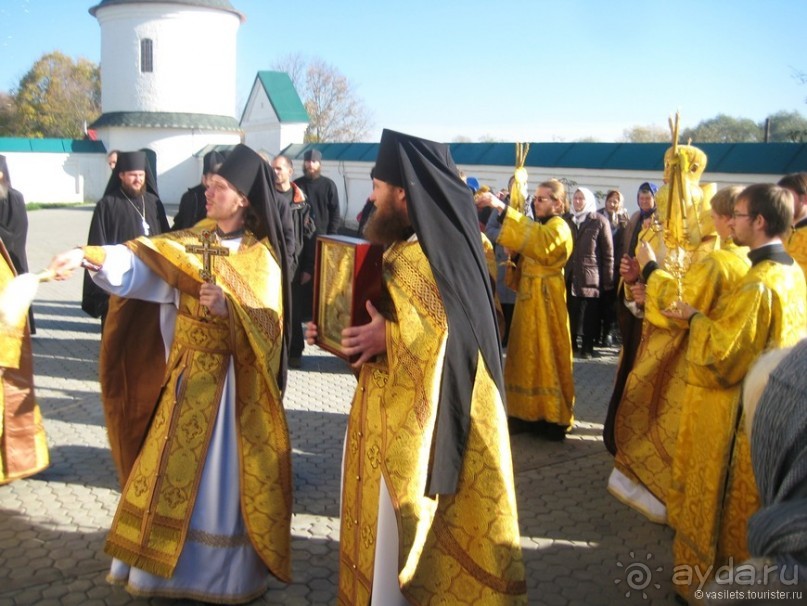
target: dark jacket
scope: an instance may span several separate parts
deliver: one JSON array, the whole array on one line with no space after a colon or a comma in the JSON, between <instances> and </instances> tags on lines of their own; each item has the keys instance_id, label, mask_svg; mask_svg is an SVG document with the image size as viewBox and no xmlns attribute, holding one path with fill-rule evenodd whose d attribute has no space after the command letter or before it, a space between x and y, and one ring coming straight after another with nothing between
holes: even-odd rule
<instances>
[{"instance_id":1,"label":"dark jacket","mask_svg":"<svg viewBox=\"0 0 807 606\"><path fill-rule=\"evenodd\" d=\"M174 219L173 230L188 229L206 217L206 208L205 185L199 184L187 190L183 195L180 201L178 212Z\"/></svg>"},{"instance_id":2,"label":"dark jacket","mask_svg":"<svg viewBox=\"0 0 807 606\"><path fill-rule=\"evenodd\" d=\"M619 279L619 269L621 258L622 238L630 219L630 215L624 208L617 212L614 217L610 217L610 213L604 208L597 210L598 213L603 215L610 224L613 244L614 248L614 269L613 273L614 279L613 283L615 288L618 283Z\"/></svg>"},{"instance_id":3,"label":"dark jacket","mask_svg":"<svg viewBox=\"0 0 807 606\"><path fill-rule=\"evenodd\" d=\"M327 177L321 176L315 179L311 179L306 176L298 177L294 182L303 192L312 210L312 216L316 225L318 234L336 234L341 224L340 210L336 183Z\"/></svg>"},{"instance_id":4,"label":"dark jacket","mask_svg":"<svg viewBox=\"0 0 807 606\"><path fill-rule=\"evenodd\" d=\"M28 272L28 267L26 252L26 244L28 229L28 222L26 206L23 195L19 191L9 188L7 199L0 199L0 237L5 245L15 270L18 274Z\"/></svg>"},{"instance_id":5,"label":"dark jacket","mask_svg":"<svg viewBox=\"0 0 807 606\"><path fill-rule=\"evenodd\" d=\"M574 240L573 252L565 267L566 282L571 296L590 298L599 298L603 291L614 289L613 280L614 250L610 225L604 216L596 212L590 212L579 226L573 221L569 221Z\"/></svg>"},{"instance_id":6,"label":"dark jacket","mask_svg":"<svg viewBox=\"0 0 807 606\"><path fill-rule=\"evenodd\" d=\"M290 198L288 205L294 230L294 238L295 242L293 258L294 275L294 281L298 281L302 272L314 275L315 247L317 231L312 214L312 209L303 192L295 183L291 183ZM285 199L288 194L282 194Z\"/></svg>"}]
</instances>

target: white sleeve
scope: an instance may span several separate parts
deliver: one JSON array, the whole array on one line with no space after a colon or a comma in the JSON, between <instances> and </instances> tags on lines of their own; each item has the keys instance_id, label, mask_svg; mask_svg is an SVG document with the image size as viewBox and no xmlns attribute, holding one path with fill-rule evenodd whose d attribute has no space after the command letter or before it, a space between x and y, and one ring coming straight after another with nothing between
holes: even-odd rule
<instances>
[{"instance_id":1,"label":"white sleeve","mask_svg":"<svg viewBox=\"0 0 807 606\"><path fill-rule=\"evenodd\" d=\"M101 271L90 273L94 282L108 293L122 297L138 299L152 302L174 304L176 300L175 289L169 285L154 273L136 256L125 245L103 246L106 256Z\"/></svg>"}]
</instances>

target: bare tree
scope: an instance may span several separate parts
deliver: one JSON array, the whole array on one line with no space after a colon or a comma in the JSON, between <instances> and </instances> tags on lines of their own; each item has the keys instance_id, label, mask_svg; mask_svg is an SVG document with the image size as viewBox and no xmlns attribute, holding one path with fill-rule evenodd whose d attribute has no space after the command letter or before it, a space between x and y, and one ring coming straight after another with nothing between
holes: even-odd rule
<instances>
[{"instance_id":1,"label":"bare tree","mask_svg":"<svg viewBox=\"0 0 807 606\"><path fill-rule=\"evenodd\" d=\"M360 141L368 136L372 123L370 113L346 76L340 73L338 69L318 57L307 62L299 53L283 57L273 65L273 69L288 73L302 99L310 120L305 136L306 142L345 142Z\"/></svg>"},{"instance_id":2,"label":"bare tree","mask_svg":"<svg viewBox=\"0 0 807 606\"><path fill-rule=\"evenodd\" d=\"M277 71L281 71L287 73L299 95L303 93L305 84L306 61L302 54L298 53L294 53L283 56L274 62L272 69Z\"/></svg>"}]
</instances>

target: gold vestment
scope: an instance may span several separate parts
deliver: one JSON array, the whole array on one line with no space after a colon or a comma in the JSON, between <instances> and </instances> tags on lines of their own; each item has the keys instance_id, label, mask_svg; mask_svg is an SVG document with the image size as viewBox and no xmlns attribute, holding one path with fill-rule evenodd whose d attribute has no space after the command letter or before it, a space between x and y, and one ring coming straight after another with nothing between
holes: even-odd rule
<instances>
[{"instance_id":1,"label":"gold vestment","mask_svg":"<svg viewBox=\"0 0 807 606\"><path fill-rule=\"evenodd\" d=\"M784 243L787 252L799 265L802 269L807 280L807 224L799 227L794 228Z\"/></svg>"},{"instance_id":2,"label":"gold vestment","mask_svg":"<svg viewBox=\"0 0 807 606\"><path fill-rule=\"evenodd\" d=\"M750 269L728 297L722 297L717 309L708 317L699 314L692 318L690 343L687 353L689 368L686 394L687 406L678 443L686 452L679 463L677 452L675 480L679 486L681 500L677 510L673 550L676 565L696 566L701 575L714 572L732 558L736 565L748 557L746 531L748 519L760 507L750 456L749 440L742 421L740 400L742 380L755 359L766 350L791 346L799 340L807 327L806 294L802 273L796 264L790 266L764 260ZM696 587L676 582L676 590L688 599ZM697 574L691 580L698 582Z\"/></svg>"},{"instance_id":3,"label":"gold vestment","mask_svg":"<svg viewBox=\"0 0 807 606\"><path fill-rule=\"evenodd\" d=\"M697 489L687 486L701 465L715 465L719 460L727 464L730 459L730 452L724 452L733 443L736 414L730 412L738 407L737 394L734 390L710 389L687 382L682 398L682 406L672 471L672 485L668 493L667 505L669 522L674 528L678 528L678 519L685 498L697 503L700 498L708 499L704 492L708 490L723 490L715 480L710 487L702 486ZM738 247L730 242L692 267L685 279L684 299L709 317L718 318L730 294L747 272L750 265L746 247ZM671 277L667 281L667 287L671 290L669 302L673 303L675 286ZM718 469L723 469L725 475L726 466L717 465ZM719 515L719 510L714 510L710 515ZM678 321L664 318L673 324ZM701 454L695 455L695 449Z\"/></svg>"},{"instance_id":4,"label":"gold vestment","mask_svg":"<svg viewBox=\"0 0 807 606\"><path fill-rule=\"evenodd\" d=\"M339 604L354 606L368 604L372 593L380 482L387 484L398 522L399 545L398 580L402 592L412 604L526 604L525 572L521 553L511 457L505 412L500 394L480 354L474 386L469 434L456 494L427 497L427 478L433 441L447 331L445 311L432 271L419 243L396 243L384 254L384 277L397 318L387 322L387 360L363 365L348 424L344 463L340 546Z\"/></svg>"},{"instance_id":5,"label":"gold vestment","mask_svg":"<svg viewBox=\"0 0 807 606\"><path fill-rule=\"evenodd\" d=\"M10 326L0 323L0 485L38 473L50 465L46 438L40 410L35 400L33 373L33 359L28 321L29 315L25 314L17 326ZM0 292L5 289L15 275L12 263L3 244L0 239Z\"/></svg>"},{"instance_id":6,"label":"gold vestment","mask_svg":"<svg viewBox=\"0 0 807 606\"><path fill-rule=\"evenodd\" d=\"M499 244L520 254L517 297L513 315L504 372L508 415L528 421L542 420L562 426L571 426L573 422L574 393L573 364L564 272L564 267L572 253L573 239L569 225L559 216L552 217L545 223L532 220L508 207L498 239Z\"/></svg>"},{"instance_id":7,"label":"gold vestment","mask_svg":"<svg viewBox=\"0 0 807 606\"><path fill-rule=\"evenodd\" d=\"M231 358L235 369L237 434L239 439L241 510L250 541L270 572L283 581L290 581L291 470L288 431L276 378L280 362L282 342L282 319L281 270L267 241L258 241L247 231L237 253L216 259L215 272L218 284L225 291L229 314L226 319L205 313L198 301L200 258L185 251L186 244L198 244L199 225L189 230L128 242L127 246L162 279L179 290L179 304L174 336L158 401L142 448L127 479L104 551L130 565L163 577L171 577L185 542L209 442L220 405L224 381ZM115 322L112 313L106 323Z\"/></svg>"},{"instance_id":8,"label":"gold vestment","mask_svg":"<svg viewBox=\"0 0 807 606\"><path fill-rule=\"evenodd\" d=\"M632 480L640 483L657 499L666 506L672 481L672 468L677 439L686 375L685 355L687 339L686 324L670 320L660 313L677 299L677 284L672 275L663 269L657 269L651 275L647 286L641 340L614 418L615 468ZM700 309L709 309L716 301L724 285L712 285L711 289L703 286L704 273L710 265L704 265L690 278L690 273L711 253L716 239L711 238L701 242L698 248L690 252L691 265L683 275L683 298ZM660 225L651 222L640 231L637 247L645 242L653 249L658 259L667 254Z\"/></svg>"}]
</instances>

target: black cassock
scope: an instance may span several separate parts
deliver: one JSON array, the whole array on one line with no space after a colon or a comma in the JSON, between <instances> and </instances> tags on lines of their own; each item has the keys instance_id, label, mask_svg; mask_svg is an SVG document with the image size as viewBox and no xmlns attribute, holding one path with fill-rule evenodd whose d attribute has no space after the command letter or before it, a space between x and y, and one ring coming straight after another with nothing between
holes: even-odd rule
<instances>
[{"instance_id":1,"label":"black cassock","mask_svg":"<svg viewBox=\"0 0 807 606\"><path fill-rule=\"evenodd\" d=\"M9 189L7 198L0 201L0 236L8 252L14 268L18 275L29 271L26 252L26 246L28 227L28 221L26 207L23 195L17 190ZM31 334L36 334L32 306L29 310L29 326Z\"/></svg>"},{"instance_id":2,"label":"black cassock","mask_svg":"<svg viewBox=\"0 0 807 606\"><path fill-rule=\"evenodd\" d=\"M10 255L14 268L18 274L28 272L28 264L25 250L28 230L28 219L23 195L17 190L9 189L8 197L0 202L0 235Z\"/></svg>"},{"instance_id":3,"label":"black cassock","mask_svg":"<svg viewBox=\"0 0 807 606\"><path fill-rule=\"evenodd\" d=\"M170 231L164 208L158 197L148 191L141 197L127 198L119 188L98 201L93 213L87 243L94 246L119 244L144 235L153 236ZM82 300L82 309L89 315L96 318L105 316L107 311L109 295L93 282L87 271L85 271ZM144 226L143 210L145 210L145 221L149 227L147 235Z\"/></svg>"},{"instance_id":4,"label":"black cassock","mask_svg":"<svg viewBox=\"0 0 807 606\"><path fill-rule=\"evenodd\" d=\"M178 212L174 219L173 230L186 229L191 227L207 216L206 207L205 186L200 184L194 187L189 188L181 198Z\"/></svg>"}]
</instances>

